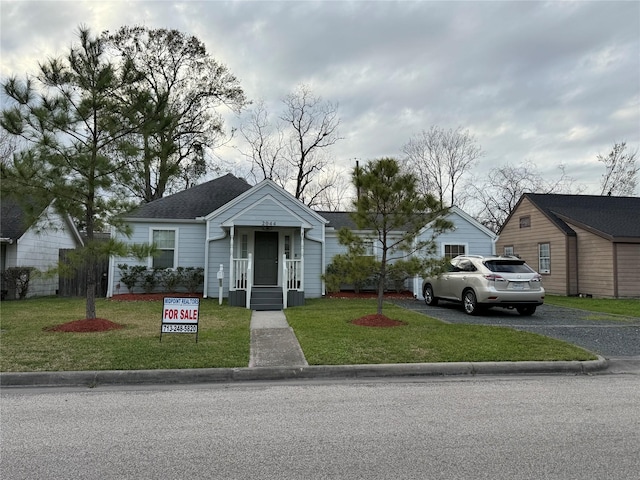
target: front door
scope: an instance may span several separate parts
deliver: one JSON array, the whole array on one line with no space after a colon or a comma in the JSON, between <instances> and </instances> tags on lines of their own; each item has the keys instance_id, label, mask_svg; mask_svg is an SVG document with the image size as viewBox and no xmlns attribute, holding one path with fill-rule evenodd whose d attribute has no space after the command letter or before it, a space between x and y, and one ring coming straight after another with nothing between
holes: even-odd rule
<instances>
[{"instance_id":1,"label":"front door","mask_svg":"<svg viewBox=\"0 0 640 480\"><path fill-rule=\"evenodd\" d=\"M254 285L277 285L278 275L278 244L279 238L277 232L255 231L255 258L254 281Z\"/></svg>"}]
</instances>

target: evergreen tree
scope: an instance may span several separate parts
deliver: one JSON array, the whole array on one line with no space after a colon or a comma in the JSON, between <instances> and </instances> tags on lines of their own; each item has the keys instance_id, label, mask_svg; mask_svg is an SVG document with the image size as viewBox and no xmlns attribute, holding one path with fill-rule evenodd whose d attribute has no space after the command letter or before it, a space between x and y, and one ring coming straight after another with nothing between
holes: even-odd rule
<instances>
[{"instance_id":1,"label":"evergreen tree","mask_svg":"<svg viewBox=\"0 0 640 480\"><path fill-rule=\"evenodd\" d=\"M427 256L434 253L436 236L454 226L445 218L449 210L442 207L441 202L432 195L419 193L417 187L417 178L412 174L401 173L398 161L392 158L381 158L370 163L362 168L358 166L353 171L352 178L359 195L354 202L355 211L352 216L359 230L373 230L373 238L380 253L379 262L379 269L376 273L378 296L377 313L382 315L384 292L390 262L421 252L427 261ZM343 228L340 232L341 241L347 244L358 243L356 234ZM418 235L429 224L431 232L430 238L418 240Z\"/></svg>"},{"instance_id":2,"label":"evergreen tree","mask_svg":"<svg viewBox=\"0 0 640 480\"><path fill-rule=\"evenodd\" d=\"M59 214L68 214L77 220L86 238L82 258L87 271L86 319L96 318L95 296L97 282L95 264L98 258L123 249L114 243L99 243L94 240L95 233L114 223L114 217L130 206L122 200L125 196L116 180L125 165L115 159L123 157L112 153L121 151L130 156L136 148L126 141L129 134L140 127L136 113L143 108L138 103L146 101L143 95L135 94L131 88L139 78L129 62L124 62L118 69L106 58L104 41L91 35L88 29L81 27L79 31L79 44L71 46L68 55L62 59L50 59L40 65L37 77L21 81L14 77L8 79L2 87L13 105L3 110L0 125L10 134L23 140L27 146L2 165L3 190L9 189L17 199L38 198L46 205L54 201Z\"/></svg>"}]
</instances>

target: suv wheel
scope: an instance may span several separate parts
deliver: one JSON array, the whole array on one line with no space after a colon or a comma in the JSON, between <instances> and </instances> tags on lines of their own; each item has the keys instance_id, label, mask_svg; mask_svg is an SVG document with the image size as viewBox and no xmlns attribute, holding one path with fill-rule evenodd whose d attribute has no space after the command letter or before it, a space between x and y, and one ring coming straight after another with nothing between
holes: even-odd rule
<instances>
[{"instance_id":1,"label":"suv wheel","mask_svg":"<svg viewBox=\"0 0 640 480\"><path fill-rule=\"evenodd\" d=\"M436 306L438 303L438 298L434 296L434 294L433 289L431 285L427 285L424 289L423 295L424 297L425 304L431 306Z\"/></svg>"},{"instance_id":2,"label":"suv wheel","mask_svg":"<svg viewBox=\"0 0 640 480\"><path fill-rule=\"evenodd\" d=\"M534 314L536 310L536 306L525 306L521 307L517 307L517 310L521 316L530 316Z\"/></svg>"},{"instance_id":3,"label":"suv wheel","mask_svg":"<svg viewBox=\"0 0 640 480\"><path fill-rule=\"evenodd\" d=\"M477 315L479 312L479 308L476 296L473 290L467 289L463 294L463 305L465 313L472 315Z\"/></svg>"}]
</instances>

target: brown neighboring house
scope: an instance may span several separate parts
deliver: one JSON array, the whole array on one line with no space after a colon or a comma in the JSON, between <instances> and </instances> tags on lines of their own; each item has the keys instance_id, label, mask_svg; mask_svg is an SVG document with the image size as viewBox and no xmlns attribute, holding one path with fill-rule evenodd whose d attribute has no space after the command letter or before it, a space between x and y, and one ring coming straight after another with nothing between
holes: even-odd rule
<instances>
[{"instance_id":1,"label":"brown neighboring house","mask_svg":"<svg viewBox=\"0 0 640 480\"><path fill-rule=\"evenodd\" d=\"M591 295L595 297L631 298L640 296L640 197L625 197L528 193L523 195L501 229L496 245L496 253L517 255L542 274L544 286L548 294L567 295Z\"/></svg>"}]
</instances>

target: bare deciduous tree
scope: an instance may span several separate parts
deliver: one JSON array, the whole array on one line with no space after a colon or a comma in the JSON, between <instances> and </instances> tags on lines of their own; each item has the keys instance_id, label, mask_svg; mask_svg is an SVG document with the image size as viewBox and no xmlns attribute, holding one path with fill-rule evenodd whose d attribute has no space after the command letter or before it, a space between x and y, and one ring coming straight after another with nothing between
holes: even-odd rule
<instances>
[{"instance_id":1,"label":"bare deciduous tree","mask_svg":"<svg viewBox=\"0 0 640 480\"><path fill-rule=\"evenodd\" d=\"M640 169L636 164L636 160L638 149L633 152L626 152L627 144L624 142L614 144L610 153L605 156L598 154L597 160L603 163L606 169L601 181L601 195L633 196L638 182L638 173Z\"/></svg>"},{"instance_id":2,"label":"bare deciduous tree","mask_svg":"<svg viewBox=\"0 0 640 480\"><path fill-rule=\"evenodd\" d=\"M479 205L479 210L474 216L484 225L493 231L498 232L521 197L525 193L579 193L584 187L574 185L574 179L568 176L564 165L558 166L561 174L556 181L546 181L538 171L536 165L532 163L524 163L517 166L509 164L491 169L482 183L470 183L467 188L472 192Z\"/></svg>"},{"instance_id":3,"label":"bare deciduous tree","mask_svg":"<svg viewBox=\"0 0 640 480\"><path fill-rule=\"evenodd\" d=\"M303 201L307 187L313 182L315 176L323 170L326 165L325 156L321 154L337 142L340 138L338 132L339 121L337 105L330 102L325 102L319 97L314 95L308 86L302 85L284 98L285 111L280 118L287 126L289 132L286 154L286 159L293 169L294 197Z\"/></svg>"},{"instance_id":4,"label":"bare deciduous tree","mask_svg":"<svg viewBox=\"0 0 640 480\"><path fill-rule=\"evenodd\" d=\"M482 150L477 144L474 136L468 130L464 131L460 128L445 130L433 125L428 131L424 130L419 134L411 138L409 142L403 147L403 152L407 157L407 168L419 178L419 186L421 193L429 193L435 195L443 205L447 195L452 205L462 203L462 197L457 195L456 188L463 175L470 170L482 154Z\"/></svg>"},{"instance_id":5,"label":"bare deciduous tree","mask_svg":"<svg viewBox=\"0 0 640 480\"><path fill-rule=\"evenodd\" d=\"M282 124L271 119L265 105L264 101L259 101L250 112L248 119L239 129L248 146L248 151L241 152L250 161L250 168L249 175L257 182L266 179L270 179L282 187L286 187L289 176L289 165L284 156L285 150L284 135Z\"/></svg>"},{"instance_id":6,"label":"bare deciduous tree","mask_svg":"<svg viewBox=\"0 0 640 480\"><path fill-rule=\"evenodd\" d=\"M313 93L308 86L302 85L283 99L283 110L278 118L272 118L262 101L252 109L250 115L240 130L247 145L247 150L241 152L251 163L250 175L257 182L266 179L271 179L307 205L317 205L319 198L335 185L324 181L331 176L326 172L328 164L327 150L340 139L338 132L339 121L337 105L324 101Z\"/></svg>"},{"instance_id":7,"label":"bare deciduous tree","mask_svg":"<svg viewBox=\"0 0 640 480\"><path fill-rule=\"evenodd\" d=\"M323 211L338 211L345 210L350 204L354 197L354 190L353 185L350 181L349 174L340 171L333 165L329 165L316 179L307 190L307 199L306 204L311 207Z\"/></svg>"}]
</instances>

